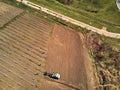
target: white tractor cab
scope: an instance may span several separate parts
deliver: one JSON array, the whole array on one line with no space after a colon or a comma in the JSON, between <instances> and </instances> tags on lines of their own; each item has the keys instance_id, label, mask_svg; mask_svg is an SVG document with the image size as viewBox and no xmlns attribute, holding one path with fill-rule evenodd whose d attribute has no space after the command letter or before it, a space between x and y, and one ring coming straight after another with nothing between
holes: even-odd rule
<instances>
[{"instance_id":1,"label":"white tractor cab","mask_svg":"<svg viewBox=\"0 0 120 90\"><path fill-rule=\"evenodd\" d=\"M56 79L60 79L60 74L58 73L54 73L44 72L44 76L49 76L51 78Z\"/></svg>"}]
</instances>

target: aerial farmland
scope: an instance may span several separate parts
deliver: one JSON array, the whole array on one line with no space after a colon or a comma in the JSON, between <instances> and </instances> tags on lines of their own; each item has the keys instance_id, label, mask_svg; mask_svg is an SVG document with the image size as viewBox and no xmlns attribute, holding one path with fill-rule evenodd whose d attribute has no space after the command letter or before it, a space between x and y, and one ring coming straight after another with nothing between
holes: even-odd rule
<instances>
[{"instance_id":1,"label":"aerial farmland","mask_svg":"<svg viewBox=\"0 0 120 90\"><path fill-rule=\"evenodd\" d=\"M86 80L86 75L84 65L83 58L83 54L78 53L81 52L83 48L79 50L79 49L82 45L82 43L77 43L81 41L80 40L79 34L78 34L74 31L64 26L55 25L33 14L25 13L25 14L18 18L12 22L2 30L1 29L0 36L0 75L1 81L0 83L1 89L12 90L27 90L25 89L32 90L37 90L41 88L44 90L47 88L49 88L49 84L43 85L41 86L42 82L44 83L44 79L43 74L46 70L50 72L59 72L62 76L61 83L57 83L63 86L62 87L73 89L78 88L78 89L82 88L84 90L88 90L84 86L83 82L78 83L80 82L76 79L80 78L87 83ZM7 12L2 11L2 16L6 15L6 17L3 17L1 21L0 21L3 25L18 14L22 13L24 11L22 10L14 7L9 8L10 6L6 4L2 3L6 6L6 10L9 9ZM7 17L11 17L8 21L6 20L6 22L1 22ZM79 65L76 64L81 63L83 66L83 68L79 69ZM17 9L14 11L18 10L17 12L11 11L11 10L11 8ZM51 90L52 90L57 87L53 84ZM7 13L11 13L13 12L16 14L5 14ZM66 53L71 51L74 51L72 55L72 53ZM85 77L83 78L79 77L80 75ZM73 44L74 45L70 46L69 45L69 44ZM59 45L62 46L58 49ZM65 33L69 33L66 36ZM80 73L80 70L82 70L82 73ZM73 80L69 79L73 77ZM68 39L68 37L70 41L66 40ZM55 48L57 49L53 49L51 48ZM65 54L64 56L64 52L66 52ZM76 68L73 64L75 64ZM69 74L73 73L73 75ZM52 71L48 70L51 69ZM53 36L52 34L53 31ZM63 54L62 56L60 55ZM67 63L70 62L72 63ZM58 70L60 69L61 71ZM75 72L70 72L73 71Z\"/></svg>"},{"instance_id":2,"label":"aerial farmland","mask_svg":"<svg viewBox=\"0 0 120 90\"><path fill-rule=\"evenodd\" d=\"M38 10L37 10L30 12L29 9L27 10L18 6L22 4L17 2L17 7L13 5L7 4L9 3L0 2L0 90L112 90L113 89L117 90L116 87L112 87L113 88L109 89L110 87L107 87L107 89L103 89L103 85L101 89L101 86L99 80L99 76L97 73L96 67L94 63L93 58L90 51L91 47L94 49L99 48L95 45L99 43L93 41L99 41L100 45L102 43L101 42L98 37L94 34L90 32L86 33L75 30L77 28L71 27L74 25L69 25L63 24L63 21L59 22L56 22L55 17L50 16ZM45 76L44 74L45 72L54 73L59 73L60 77L59 79L55 79L50 76L51 75ZM53 20L48 19L48 17L53 18ZM119 87L118 83L115 85ZM99 70L98 68L98 72L99 74Z\"/></svg>"}]
</instances>

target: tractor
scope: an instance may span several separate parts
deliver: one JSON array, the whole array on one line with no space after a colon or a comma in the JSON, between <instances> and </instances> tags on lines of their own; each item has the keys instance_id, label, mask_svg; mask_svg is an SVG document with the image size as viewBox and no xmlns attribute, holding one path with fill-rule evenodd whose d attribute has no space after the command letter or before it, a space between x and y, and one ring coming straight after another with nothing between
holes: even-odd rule
<instances>
[{"instance_id":1,"label":"tractor","mask_svg":"<svg viewBox=\"0 0 120 90\"><path fill-rule=\"evenodd\" d=\"M60 74L58 73L54 73L44 72L44 76L47 76L54 79L60 79Z\"/></svg>"}]
</instances>

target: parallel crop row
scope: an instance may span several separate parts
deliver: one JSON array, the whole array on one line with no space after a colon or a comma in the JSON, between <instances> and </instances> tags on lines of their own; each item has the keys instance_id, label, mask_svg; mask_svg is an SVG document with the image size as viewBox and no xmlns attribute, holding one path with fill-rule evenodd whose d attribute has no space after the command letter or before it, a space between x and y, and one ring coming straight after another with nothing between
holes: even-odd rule
<instances>
[{"instance_id":1,"label":"parallel crop row","mask_svg":"<svg viewBox=\"0 0 120 90\"><path fill-rule=\"evenodd\" d=\"M6 83L6 90L10 89L8 90L16 90L16 88L19 90L27 90L25 89L32 90L37 90L38 87L41 87L39 86L37 86L42 77L42 74L44 71L45 60L47 55L48 42L49 36L50 38L50 33L54 26L38 17L30 14L27 14L21 17L17 20L13 22L3 30L0 33L0 76L2 85L0 87L4 86ZM36 76L36 74L38 75L40 76ZM12 86L14 87L11 87Z\"/></svg>"},{"instance_id":2,"label":"parallel crop row","mask_svg":"<svg viewBox=\"0 0 120 90\"><path fill-rule=\"evenodd\" d=\"M23 10L20 9L9 5L4 3L0 2L0 27L1 27L13 18L22 12Z\"/></svg>"}]
</instances>

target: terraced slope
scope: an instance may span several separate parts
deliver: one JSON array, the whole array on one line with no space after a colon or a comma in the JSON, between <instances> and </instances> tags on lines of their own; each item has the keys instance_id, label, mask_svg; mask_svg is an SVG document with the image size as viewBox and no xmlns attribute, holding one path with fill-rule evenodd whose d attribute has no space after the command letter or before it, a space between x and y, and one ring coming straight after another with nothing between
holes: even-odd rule
<instances>
[{"instance_id":1,"label":"terraced slope","mask_svg":"<svg viewBox=\"0 0 120 90\"><path fill-rule=\"evenodd\" d=\"M41 84L43 71L44 71L46 54L47 54L48 41L50 34L51 30L53 29L53 25L52 25L44 20L34 15L28 14L26 14L10 24L10 25L5 28L4 30L0 31L0 90L37 90L39 89Z\"/></svg>"},{"instance_id":2,"label":"terraced slope","mask_svg":"<svg viewBox=\"0 0 120 90\"><path fill-rule=\"evenodd\" d=\"M12 6L4 3L2 2L0 2L0 27L1 27L6 23L16 16L20 14L22 11L23 13L23 10Z\"/></svg>"}]
</instances>

